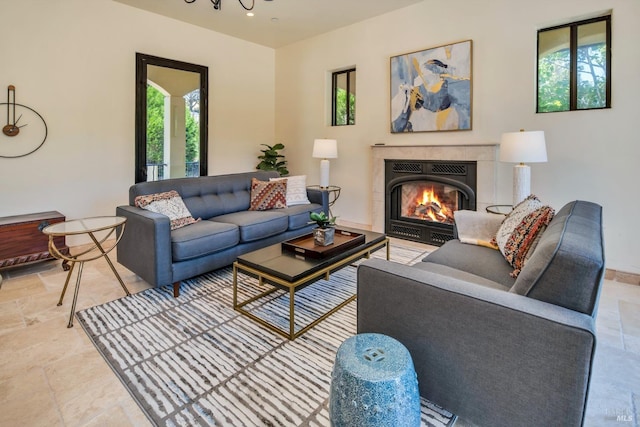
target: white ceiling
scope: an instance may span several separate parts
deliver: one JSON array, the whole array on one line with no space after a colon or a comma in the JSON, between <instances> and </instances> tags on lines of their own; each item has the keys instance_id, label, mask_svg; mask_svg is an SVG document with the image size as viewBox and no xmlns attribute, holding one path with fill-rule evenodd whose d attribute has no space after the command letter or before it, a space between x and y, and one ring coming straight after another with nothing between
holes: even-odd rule
<instances>
[{"instance_id":1,"label":"white ceiling","mask_svg":"<svg viewBox=\"0 0 640 427\"><path fill-rule=\"evenodd\" d=\"M246 17L246 10L240 5L239 0L221 0L221 10L214 10L211 0L197 0L189 5L183 0L113 0L118 2L252 42L274 48L280 47L346 26L420 2L425 0L255 0L254 17ZM253 0L242 0L245 5L250 6Z\"/></svg>"}]
</instances>

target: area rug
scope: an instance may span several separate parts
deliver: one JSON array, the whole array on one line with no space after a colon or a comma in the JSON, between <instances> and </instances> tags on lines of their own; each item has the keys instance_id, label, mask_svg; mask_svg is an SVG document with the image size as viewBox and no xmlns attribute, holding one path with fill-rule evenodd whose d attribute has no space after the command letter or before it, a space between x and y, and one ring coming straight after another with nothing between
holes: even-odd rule
<instances>
[{"instance_id":1,"label":"area rug","mask_svg":"<svg viewBox=\"0 0 640 427\"><path fill-rule=\"evenodd\" d=\"M180 298L173 298L170 287L151 289L79 312L76 318L104 358L154 425L163 426L329 426L328 400L330 387L330 377L337 349L344 340L356 333L356 301L352 302L293 341L286 340L232 309L232 269L226 268L182 282ZM329 281L321 280L296 292L296 322L307 323L328 307L336 305L356 289L356 266L352 265L332 274ZM265 301L249 308L278 323L288 313L288 293L278 291ZM453 426L456 416L424 399L422 403L422 426ZM420 260L425 254L412 248L392 247L392 260L409 264ZM256 280L240 275L239 286L242 297L256 293ZM382 257L383 250L373 256Z\"/></svg>"}]
</instances>

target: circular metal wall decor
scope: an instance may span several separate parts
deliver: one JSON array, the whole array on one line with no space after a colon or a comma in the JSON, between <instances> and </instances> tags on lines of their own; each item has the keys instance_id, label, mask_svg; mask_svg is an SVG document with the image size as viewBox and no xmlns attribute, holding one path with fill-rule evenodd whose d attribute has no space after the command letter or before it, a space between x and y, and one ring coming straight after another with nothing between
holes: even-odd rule
<instances>
[{"instance_id":1,"label":"circular metal wall decor","mask_svg":"<svg viewBox=\"0 0 640 427\"><path fill-rule=\"evenodd\" d=\"M33 153L43 145L46 140L48 131L46 123L43 117L36 111L32 108L15 102L15 86L9 85L7 91L7 102L0 103L0 110L6 113L6 119L0 134L0 158L16 158L26 156Z\"/></svg>"}]
</instances>

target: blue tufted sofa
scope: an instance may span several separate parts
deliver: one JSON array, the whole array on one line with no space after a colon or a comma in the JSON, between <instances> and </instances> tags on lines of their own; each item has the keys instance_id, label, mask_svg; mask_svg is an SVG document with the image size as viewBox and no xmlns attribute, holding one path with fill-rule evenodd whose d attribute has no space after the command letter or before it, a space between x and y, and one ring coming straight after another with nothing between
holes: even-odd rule
<instances>
[{"instance_id":1,"label":"blue tufted sofa","mask_svg":"<svg viewBox=\"0 0 640 427\"><path fill-rule=\"evenodd\" d=\"M258 171L215 176L170 179L159 181L138 183L129 188L129 205L116 207L116 214L127 218L124 234L117 247L117 261L154 286L174 285L174 296L178 297L180 281L232 264L238 255L268 246L310 232L314 225L309 223L309 212L328 212L328 192L308 189L307 195L311 203L264 211L249 211L252 177L264 182L279 176L277 172ZM194 218L201 218L199 222L171 231L169 217L133 206L137 196L177 190Z\"/></svg>"}]
</instances>

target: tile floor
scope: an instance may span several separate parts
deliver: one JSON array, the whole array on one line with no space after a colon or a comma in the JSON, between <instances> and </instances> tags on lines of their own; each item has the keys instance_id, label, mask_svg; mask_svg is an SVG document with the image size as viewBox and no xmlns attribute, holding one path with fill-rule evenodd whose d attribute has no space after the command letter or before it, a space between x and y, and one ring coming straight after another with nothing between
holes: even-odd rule
<instances>
[{"instance_id":1,"label":"tile floor","mask_svg":"<svg viewBox=\"0 0 640 427\"><path fill-rule=\"evenodd\" d=\"M1 272L4 279L0 286L0 395L3 403L0 412L0 426L146 426L150 423L91 343L79 325L67 329L73 289L69 289L63 305L56 306L66 275L58 261L50 261L7 269ZM640 287L606 279L600 302L597 324L598 345L585 426L621 426L638 427L640 422ZM85 264L77 310L122 297L124 292L103 259ZM130 291L134 293L149 288L148 284L117 263L117 268ZM471 426L464 420L458 420L456 427Z\"/></svg>"}]
</instances>

